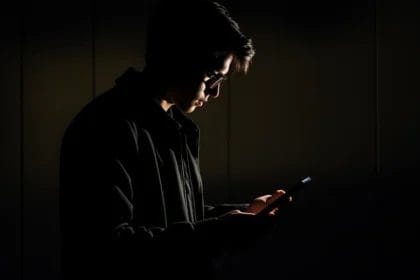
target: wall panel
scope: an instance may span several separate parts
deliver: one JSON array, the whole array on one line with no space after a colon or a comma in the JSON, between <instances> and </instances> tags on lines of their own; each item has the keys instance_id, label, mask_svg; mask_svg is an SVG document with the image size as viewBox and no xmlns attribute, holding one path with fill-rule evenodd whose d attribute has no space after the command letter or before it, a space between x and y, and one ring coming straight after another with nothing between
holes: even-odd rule
<instances>
[{"instance_id":1,"label":"wall panel","mask_svg":"<svg viewBox=\"0 0 420 280\"><path fill-rule=\"evenodd\" d=\"M420 6L417 1L379 1L377 10L378 36L378 80L380 112L379 120L380 124L380 166L383 174L389 174L419 167L420 145L420 131L419 127L420 115L419 105L420 101L420 87L418 81L420 58L419 52L420 44L419 36L420 22L418 15Z\"/></svg>"},{"instance_id":2,"label":"wall panel","mask_svg":"<svg viewBox=\"0 0 420 280\"><path fill-rule=\"evenodd\" d=\"M21 154L21 74L20 70L21 66L21 50L20 39L21 19L17 10L6 6L5 9L9 13L0 12L0 100L0 203L0 220L1 224L0 243L0 279L20 279L21 232Z\"/></svg>"},{"instance_id":3,"label":"wall panel","mask_svg":"<svg viewBox=\"0 0 420 280\"><path fill-rule=\"evenodd\" d=\"M95 50L94 54L95 58L95 94L99 95L114 85L115 79L122 75L128 67L133 67L138 70L142 70L144 63L144 55L146 12L148 8L147 1L119 1L117 5L111 2L96 1L94 7L94 38Z\"/></svg>"},{"instance_id":4,"label":"wall panel","mask_svg":"<svg viewBox=\"0 0 420 280\"><path fill-rule=\"evenodd\" d=\"M201 126L201 164L208 202L220 202L232 199L242 201L293 181L298 177L310 173L323 185L362 180L379 170L383 175L418 166L419 144L419 99L417 77L419 60L418 17L419 4L413 2L378 1L376 13L373 1L302 1L283 1L275 6L268 1L224 1L244 31L253 37L258 52L247 76L234 75L223 87L221 96L190 116ZM111 3L97 1L62 3L47 1L26 4L21 11L22 20L12 8L3 8L8 14L1 14L0 77L0 149L1 219L5 221L1 236L0 279L58 279L59 268L58 169L60 141L66 127L75 114L90 100L112 86L115 79L131 66L141 71L144 65L146 15L152 2L146 0ZM327 203L335 205L333 196ZM22 264L19 258L22 251L24 259Z\"/></svg>"},{"instance_id":5,"label":"wall panel","mask_svg":"<svg viewBox=\"0 0 420 280\"><path fill-rule=\"evenodd\" d=\"M58 185L59 151L62 137L66 127L76 112L92 98L92 54L91 7L89 2L76 2L60 3L52 1L35 2L25 5L24 24L23 84L24 112L24 144L23 181L24 185L23 206L24 219L23 244L24 263L23 265L24 279L58 279L60 240L59 236L58 197Z\"/></svg>"},{"instance_id":6,"label":"wall panel","mask_svg":"<svg viewBox=\"0 0 420 280\"><path fill-rule=\"evenodd\" d=\"M280 8L267 5L254 7L251 2L235 7L234 12L239 14L243 29L253 36L257 51L254 62L248 75L239 77L232 83L231 146L231 174L236 197L248 197L257 192L264 192L294 181L299 177L309 174L317 178L320 183L337 183L340 177L351 180L371 174L375 171L375 60L374 37L374 11L372 1L337 3L331 1L295 3L285 0Z\"/></svg>"}]
</instances>

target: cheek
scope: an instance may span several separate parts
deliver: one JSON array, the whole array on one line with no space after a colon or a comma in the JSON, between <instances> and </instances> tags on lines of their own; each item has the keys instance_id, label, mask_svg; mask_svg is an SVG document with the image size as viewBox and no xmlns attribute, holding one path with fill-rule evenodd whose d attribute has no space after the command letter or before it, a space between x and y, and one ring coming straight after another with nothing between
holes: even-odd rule
<instances>
[{"instance_id":1,"label":"cheek","mask_svg":"<svg viewBox=\"0 0 420 280\"><path fill-rule=\"evenodd\" d=\"M205 97L205 93L204 92L205 88L205 84L204 83L200 83L200 84L191 89L191 96L190 94L191 99L201 99Z\"/></svg>"},{"instance_id":2,"label":"cheek","mask_svg":"<svg viewBox=\"0 0 420 280\"><path fill-rule=\"evenodd\" d=\"M199 92L200 97L204 96L205 95L204 91L205 93L205 83L202 82L200 85L198 92Z\"/></svg>"},{"instance_id":3,"label":"cheek","mask_svg":"<svg viewBox=\"0 0 420 280\"><path fill-rule=\"evenodd\" d=\"M205 83L201 81L200 81L196 83L184 84L185 85L179 87L177 92L179 93L178 96L178 100L184 102L184 103L188 103L196 101L199 99L204 99L205 97L205 92L204 94L205 87Z\"/></svg>"}]
</instances>

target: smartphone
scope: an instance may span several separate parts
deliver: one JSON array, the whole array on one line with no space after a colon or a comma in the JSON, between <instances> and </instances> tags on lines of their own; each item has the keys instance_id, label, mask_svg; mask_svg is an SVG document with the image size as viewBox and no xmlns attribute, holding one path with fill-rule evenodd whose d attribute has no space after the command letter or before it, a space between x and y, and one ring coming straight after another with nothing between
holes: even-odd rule
<instances>
[{"instance_id":1,"label":"smartphone","mask_svg":"<svg viewBox=\"0 0 420 280\"><path fill-rule=\"evenodd\" d=\"M312 178L308 176L300 180L296 183L287 189L285 190L285 194L284 194L269 204L259 212L258 211L257 216L263 216L267 215L272 211L277 208L289 202L290 201L290 197L292 197L306 185L312 181Z\"/></svg>"}]
</instances>

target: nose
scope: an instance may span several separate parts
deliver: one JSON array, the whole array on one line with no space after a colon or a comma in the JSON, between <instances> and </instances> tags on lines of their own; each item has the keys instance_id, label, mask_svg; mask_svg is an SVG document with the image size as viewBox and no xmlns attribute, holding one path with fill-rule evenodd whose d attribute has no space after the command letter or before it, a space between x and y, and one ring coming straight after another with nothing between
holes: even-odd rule
<instances>
[{"instance_id":1,"label":"nose","mask_svg":"<svg viewBox=\"0 0 420 280\"><path fill-rule=\"evenodd\" d=\"M219 97L220 89L220 84L218 85L213 88L206 88L205 90L205 94L210 96L214 98L215 98Z\"/></svg>"}]
</instances>

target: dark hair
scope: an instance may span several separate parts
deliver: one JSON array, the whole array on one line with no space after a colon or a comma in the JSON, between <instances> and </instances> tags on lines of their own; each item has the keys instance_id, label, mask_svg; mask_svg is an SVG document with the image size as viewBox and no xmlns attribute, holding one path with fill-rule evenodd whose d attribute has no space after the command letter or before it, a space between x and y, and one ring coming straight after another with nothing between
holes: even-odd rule
<instances>
[{"instance_id":1,"label":"dark hair","mask_svg":"<svg viewBox=\"0 0 420 280\"><path fill-rule=\"evenodd\" d=\"M255 52L251 39L242 33L237 22L233 20L224 6L216 2L204 0L169 0L158 3L148 21L148 28L146 50L146 63L149 67L158 69L163 67L170 71L173 66L175 70L184 67L199 67L203 69L210 67L220 59L229 54L233 54L232 67L237 71L246 72Z\"/></svg>"}]
</instances>

